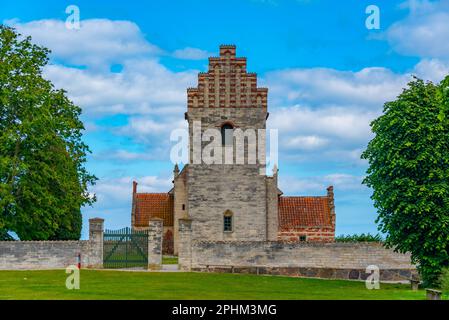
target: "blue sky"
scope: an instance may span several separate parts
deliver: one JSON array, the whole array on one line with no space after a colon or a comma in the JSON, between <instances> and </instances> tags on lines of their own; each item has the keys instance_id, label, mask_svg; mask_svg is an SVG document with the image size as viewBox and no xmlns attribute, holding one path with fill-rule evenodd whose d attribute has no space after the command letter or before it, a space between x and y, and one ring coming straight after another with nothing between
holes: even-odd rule
<instances>
[{"instance_id":1,"label":"blue sky","mask_svg":"<svg viewBox=\"0 0 449 320\"><path fill-rule=\"evenodd\" d=\"M329 184L335 185L337 220L337 233L376 232L375 217L369 190L361 184L367 165L359 156L372 136L368 124L381 113L383 102L396 98L413 73L427 80L440 81L449 71L449 1L378 1L349 0L340 2L319 0L175 1L166 2L146 1L44 1L34 2L18 0L0 3L0 20L52 50L51 61L44 73L58 87L65 88L73 101L82 107L86 130L84 138L93 151L86 166L101 179L93 189L99 200L92 208L84 208L83 238L87 237L87 219L96 216L105 218L107 228L119 228L130 224L131 181L138 180L140 191L168 191L171 186L172 164L169 159L171 129L185 126L186 87L195 86L197 72L207 70L207 56L217 55L219 44L237 44L237 55L248 57L248 71L258 72L259 84L269 88L269 127L279 129L280 186L286 195L322 195ZM81 30L65 29L66 7L71 4L79 6L81 19ZM373 4L380 8L380 30L367 30L365 7Z\"/></svg>"}]
</instances>

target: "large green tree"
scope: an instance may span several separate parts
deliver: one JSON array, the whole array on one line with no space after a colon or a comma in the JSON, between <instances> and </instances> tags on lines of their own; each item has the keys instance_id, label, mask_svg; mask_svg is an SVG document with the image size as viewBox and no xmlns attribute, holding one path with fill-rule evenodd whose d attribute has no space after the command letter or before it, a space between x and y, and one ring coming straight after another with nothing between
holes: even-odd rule
<instances>
[{"instance_id":1,"label":"large green tree","mask_svg":"<svg viewBox=\"0 0 449 320\"><path fill-rule=\"evenodd\" d=\"M449 96L449 76L439 84L427 83L417 78L410 82L396 100L385 104L383 114L370 125L375 135L361 157L369 161L369 166L364 183L373 189L372 199L378 211L379 230L386 233L386 245L402 252L411 252L413 262L417 263L422 277L428 285L436 285L442 268L449 265Z\"/></svg>"},{"instance_id":2,"label":"large green tree","mask_svg":"<svg viewBox=\"0 0 449 320\"><path fill-rule=\"evenodd\" d=\"M92 204L96 199L87 192L88 186L95 183L96 178L85 169L86 155L89 151L88 146L81 141L84 128L80 119L81 109L68 99L64 90L56 90L50 81L44 79L42 72L48 61L49 50L32 43L30 37L24 38L12 29L5 26L0 26L0 238L7 238L8 231L14 231L23 240L72 239L79 239L82 225L81 210L82 205Z\"/></svg>"}]
</instances>

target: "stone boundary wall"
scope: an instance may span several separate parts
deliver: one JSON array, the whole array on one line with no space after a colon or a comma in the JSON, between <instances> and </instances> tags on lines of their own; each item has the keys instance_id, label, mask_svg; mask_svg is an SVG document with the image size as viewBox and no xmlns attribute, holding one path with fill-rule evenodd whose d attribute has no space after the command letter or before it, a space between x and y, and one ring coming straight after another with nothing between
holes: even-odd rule
<instances>
[{"instance_id":1,"label":"stone boundary wall","mask_svg":"<svg viewBox=\"0 0 449 320\"><path fill-rule=\"evenodd\" d=\"M270 241L194 241L191 237L191 219L180 219L180 244L179 259L180 269L186 271L205 271L266 274L342 279L356 279L361 280L366 279L366 268L370 265L377 265L380 270L380 280L387 281L393 281L406 280L416 273L416 267L410 263L410 255L397 253L390 249L386 249L381 243L314 243Z\"/></svg>"},{"instance_id":2,"label":"stone boundary wall","mask_svg":"<svg viewBox=\"0 0 449 320\"><path fill-rule=\"evenodd\" d=\"M56 269L65 268L70 265L77 265L78 261L78 254L81 254L81 268L101 268L103 265L103 228L104 220L97 218L89 220L89 240L71 241L0 241L0 270L21 270L44 269Z\"/></svg>"},{"instance_id":3,"label":"stone boundary wall","mask_svg":"<svg viewBox=\"0 0 449 320\"><path fill-rule=\"evenodd\" d=\"M295 277L317 278L328 279L359 280L366 280L370 273L366 273L366 269L350 269L328 268L282 267L246 266L203 266L192 268L192 271L203 272L228 273L254 274L261 275L279 275ZM379 276L380 281L402 282L418 276L416 269L381 269Z\"/></svg>"},{"instance_id":4,"label":"stone boundary wall","mask_svg":"<svg viewBox=\"0 0 449 320\"><path fill-rule=\"evenodd\" d=\"M312 243L290 242L257 242L253 241L225 242L191 241L191 270L200 271L208 271L267 274L342 279L353 279L363 280L367 278L366 268L370 265L375 265L379 267L381 280L388 281L395 281L406 280L416 273L416 268L410 263L410 255L397 253L392 250L384 248L381 243Z\"/></svg>"}]
</instances>

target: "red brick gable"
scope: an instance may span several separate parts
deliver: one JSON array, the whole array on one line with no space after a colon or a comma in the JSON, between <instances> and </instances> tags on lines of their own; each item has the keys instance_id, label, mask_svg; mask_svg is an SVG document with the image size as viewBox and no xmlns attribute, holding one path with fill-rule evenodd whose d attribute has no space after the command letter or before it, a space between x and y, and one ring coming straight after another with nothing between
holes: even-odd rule
<instances>
[{"instance_id":1,"label":"red brick gable","mask_svg":"<svg viewBox=\"0 0 449 320\"><path fill-rule=\"evenodd\" d=\"M173 226L174 204L174 200L172 195L168 193L135 193L135 221L134 223L136 227L147 227L149 224L149 218L159 218L163 219L163 226Z\"/></svg>"},{"instance_id":2,"label":"red brick gable","mask_svg":"<svg viewBox=\"0 0 449 320\"><path fill-rule=\"evenodd\" d=\"M327 196L311 197L297 196L287 197L281 196L279 199L279 229L282 230L309 227L321 227L332 226L331 210L329 204L329 199Z\"/></svg>"},{"instance_id":3,"label":"red brick gable","mask_svg":"<svg viewBox=\"0 0 449 320\"><path fill-rule=\"evenodd\" d=\"M219 51L219 57L209 57L209 67L207 72L200 72L198 75L198 86L194 88L187 88L187 100L188 109L197 108L214 108L225 107L248 108L267 108L267 100L268 88L262 88L257 86L257 75L254 73L247 72L247 61L245 57L236 57L236 45L221 45Z\"/></svg>"}]
</instances>

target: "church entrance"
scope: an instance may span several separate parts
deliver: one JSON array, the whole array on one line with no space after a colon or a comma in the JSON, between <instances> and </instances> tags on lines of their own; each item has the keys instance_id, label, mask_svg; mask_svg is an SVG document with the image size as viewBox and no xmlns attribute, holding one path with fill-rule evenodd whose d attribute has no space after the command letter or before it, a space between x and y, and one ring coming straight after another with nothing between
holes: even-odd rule
<instances>
[{"instance_id":1,"label":"church entrance","mask_svg":"<svg viewBox=\"0 0 449 320\"><path fill-rule=\"evenodd\" d=\"M173 255L174 253L174 241L173 232L169 229L164 233L162 243L162 254L165 255Z\"/></svg>"}]
</instances>

